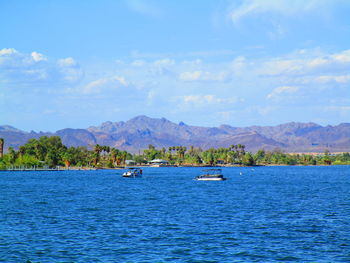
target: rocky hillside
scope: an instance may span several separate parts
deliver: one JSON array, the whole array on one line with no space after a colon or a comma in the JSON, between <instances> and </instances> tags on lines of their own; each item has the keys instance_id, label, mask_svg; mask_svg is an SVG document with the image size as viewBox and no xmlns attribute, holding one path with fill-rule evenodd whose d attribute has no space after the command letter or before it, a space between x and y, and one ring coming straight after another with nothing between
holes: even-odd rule
<instances>
[{"instance_id":1,"label":"rocky hillside","mask_svg":"<svg viewBox=\"0 0 350 263\"><path fill-rule=\"evenodd\" d=\"M10 146L17 148L31 138L38 138L42 136L51 136L56 135L61 137L64 144L68 146L85 146L92 147L96 144L107 145L132 152L137 152L148 147L151 144L159 148L179 145L188 146L192 145L206 149L212 147L225 147L235 144L245 144L248 151L256 151L260 149L272 150L278 148L287 152L322 152L327 149L333 152L350 151L350 123L345 123L335 126L328 126L324 127L314 123L288 123L276 126L254 126L242 128L225 125L218 127L205 127L191 126L181 122L178 124L172 122L164 118L159 119L143 116L139 116L125 122L106 122L97 127L92 126L86 129L73 129L67 128L53 133L33 132L25 132L10 126L0 126L0 137L5 138L5 150Z\"/></svg>"}]
</instances>

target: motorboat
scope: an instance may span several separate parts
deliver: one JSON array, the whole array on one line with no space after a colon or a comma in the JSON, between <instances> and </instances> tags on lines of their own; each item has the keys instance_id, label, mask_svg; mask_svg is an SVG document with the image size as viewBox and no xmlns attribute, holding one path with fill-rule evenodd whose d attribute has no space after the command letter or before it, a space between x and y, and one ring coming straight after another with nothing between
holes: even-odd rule
<instances>
[{"instance_id":1,"label":"motorboat","mask_svg":"<svg viewBox=\"0 0 350 263\"><path fill-rule=\"evenodd\" d=\"M195 176L195 180L210 181L222 181L227 179L222 176L222 170L220 169L207 169L202 171L204 171L204 173L203 174L196 177Z\"/></svg>"},{"instance_id":2,"label":"motorboat","mask_svg":"<svg viewBox=\"0 0 350 263\"><path fill-rule=\"evenodd\" d=\"M138 177L142 175L142 169L138 168L129 168L128 171L125 172L121 175L124 177Z\"/></svg>"}]
</instances>

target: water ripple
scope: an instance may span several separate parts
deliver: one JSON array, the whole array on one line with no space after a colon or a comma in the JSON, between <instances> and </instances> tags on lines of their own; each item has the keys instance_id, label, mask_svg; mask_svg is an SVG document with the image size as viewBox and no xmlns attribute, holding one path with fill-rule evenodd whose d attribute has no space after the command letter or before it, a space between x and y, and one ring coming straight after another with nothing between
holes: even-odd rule
<instances>
[{"instance_id":1,"label":"water ripple","mask_svg":"<svg viewBox=\"0 0 350 263\"><path fill-rule=\"evenodd\" d=\"M199 168L145 168L143 179L125 180L118 171L112 170L53 172L0 173L0 262L78 262L264 262L350 262L350 228L350 168L346 166L328 167L256 167L254 176L240 176L239 172L250 168L227 168L223 170L228 180L224 182L197 182L192 179L201 172Z\"/></svg>"}]
</instances>

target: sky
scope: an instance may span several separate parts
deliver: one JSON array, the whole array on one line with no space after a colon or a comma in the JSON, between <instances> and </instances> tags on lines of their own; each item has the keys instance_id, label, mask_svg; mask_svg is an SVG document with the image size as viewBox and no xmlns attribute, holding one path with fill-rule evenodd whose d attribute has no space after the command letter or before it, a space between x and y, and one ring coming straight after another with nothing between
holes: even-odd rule
<instances>
[{"instance_id":1,"label":"sky","mask_svg":"<svg viewBox=\"0 0 350 263\"><path fill-rule=\"evenodd\" d=\"M54 131L65 128L86 128L107 121L126 121L138 115L144 115L155 118L164 117L174 122L182 121L186 124L211 127L226 124L237 127L256 125L276 125L288 122L313 122L323 125L337 125L350 120L350 0L186 0L118 0L35 0L0 0L0 125L10 125L26 131Z\"/></svg>"}]
</instances>

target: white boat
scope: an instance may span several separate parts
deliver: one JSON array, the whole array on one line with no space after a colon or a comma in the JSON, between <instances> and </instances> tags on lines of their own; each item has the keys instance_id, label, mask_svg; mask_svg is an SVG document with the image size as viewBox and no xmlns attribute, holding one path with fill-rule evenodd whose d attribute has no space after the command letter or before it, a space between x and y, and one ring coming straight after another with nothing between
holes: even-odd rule
<instances>
[{"instance_id":1,"label":"white boat","mask_svg":"<svg viewBox=\"0 0 350 263\"><path fill-rule=\"evenodd\" d=\"M125 177L138 177L142 175L142 169L138 168L129 168L129 170L123 173L122 176Z\"/></svg>"},{"instance_id":2,"label":"white boat","mask_svg":"<svg viewBox=\"0 0 350 263\"><path fill-rule=\"evenodd\" d=\"M210 181L222 181L227 179L222 176L222 170L220 169L207 169L203 171L205 172L205 173L196 177L195 176L195 180Z\"/></svg>"}]
</instances>

